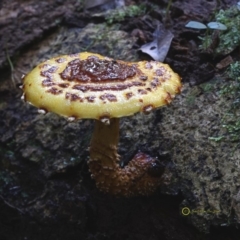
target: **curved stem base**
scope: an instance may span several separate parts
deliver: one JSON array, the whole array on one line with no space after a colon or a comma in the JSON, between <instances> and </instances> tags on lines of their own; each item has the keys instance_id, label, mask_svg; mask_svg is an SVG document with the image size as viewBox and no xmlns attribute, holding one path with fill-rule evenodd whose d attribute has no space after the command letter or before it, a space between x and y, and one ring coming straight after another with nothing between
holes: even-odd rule
<instances>
[{"instance_id":1,"label":"curved stem base","mask_svg":"<svg viewBox=\"0 0 240 240\"><path fill-rule=\"evenodd\" d=\"M105 126L101 121L96 121L93 135L90 146L90 153L89 168L93 179L95 179L97 187L102 191L117 195L129 196L142 195L148 195L157 189L161 183L161 176L158 176L151 174L151 170L155 167L156 159L153 158L143 153L136 154L129 164L123 168L120 167L119 162L119 156L117 153L117 146L119 139L119 119L111 119L110 124Z\"/></svg>"}]
</instances>

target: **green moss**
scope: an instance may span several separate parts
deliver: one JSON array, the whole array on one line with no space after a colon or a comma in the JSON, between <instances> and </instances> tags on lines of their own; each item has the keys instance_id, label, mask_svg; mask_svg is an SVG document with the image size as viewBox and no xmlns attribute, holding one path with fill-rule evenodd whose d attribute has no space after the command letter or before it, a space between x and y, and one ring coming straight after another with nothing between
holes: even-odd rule
<instances>
[{"instance_id":1,"label":"green moss","mask_svg":"<svg viewBox=\"0 0 240 240\"><path fill-rule=\"evenodd\" d=\"M215 50L215 53L220 54L225 54L229 53L235 49L240 43L240 12L237 7L238 6L233 6L225 10L221 10L217 12L216 12L213 18L214 20L223 24L227 27L227 30L218 32L219 36L219 43ZM205 36L201 38L202 42L201 48L205 49L205 50L211 45L214 38L213 35L216 34L216 31L213 31L212 34L209 34L209 30L207 30Z\"/></svg>"},{"instance_id":2,"label":"green moss","mask_svg":"<svg viewBox=\"0 0 240 240\"><path fill-rule=\"evenodd\" d=\"M210 83L204 83L200 85L201 88L203 92L208 93L213 91L214 89L213 84L215 83L211 82L208 82Z\"/></svg>"},{"instance_id":3,"label":"green moss","mask_svg":"<svg viewBox=\"0 0 240 240\"><path fill-rule=\"evenodd\" d=\"M201 90L200 88L196 86L197 87L193 87L189 92L186 97L186 101L187 105L191 105L190 106L195 104L195 99L196 101L197 96L199 96L199 95L201 91Z\"/></svg>"},{"instance_id":4,"label":"green moss","mask_svg":"<svg viewBox=\"0 0 240 240\"><path fill-rule=\"evenodd\" d=\"M120 8L110 12L106 17L107 22L108 24L112 24L114 22L120 22L124 20L125 18L130 17L136 17L142 15L146 12L146 6L143 4L139 4L141 5L131 5L126 7Z\"/></svg>"},{"instance_id":5,"label":"green moss","mask_svg":"<svg viewBox=\"0 0 240 240\"><path fill-rule=\"evenodd\" d=\"M221 94L227 96L227 95L232 96L230 97L234 99L233 100L231 108L233 110L237 110L240 106L240 63L238 60L230 65L226 72L226 77L231 79L223 86L221 90Z\"/></svg>"},{"instance_id":6,"label":"green moss","mask_svg":"<svg viewBox=\"0 0 240 240\"><path fill-rule=\"evenodd\" d=\"M220 91L220 93L223 97L227 99L231 99L231 103L229 107L229 109L224 109L225 113L223 118L221 120L222 127L226 130L226 134L223 136L211 137L210 140L213 140L217 142L221 140L236 141L240 142L240 111L239 113L240 105L240 61L235 61L237 62L232 63L229 67L225 73L225 77L229 79L228 80L222 87Z\"/></svg>"},{"instance_id":7,"label":"green moss","mask_svg":"<svg viewBox=\"0 0 240 240\"><path fill-rule=\"evenodd\" d=\"M226 10L220 10L216 15L216 20L226 25L227 26L227 30L223 32L220 32L220 43L216 50L218 54L219 53L225 53L229 52L233 50L239 45L240 41L240 12L237 8L237 6L234 6Z\"/></svg>"}]
</instances>

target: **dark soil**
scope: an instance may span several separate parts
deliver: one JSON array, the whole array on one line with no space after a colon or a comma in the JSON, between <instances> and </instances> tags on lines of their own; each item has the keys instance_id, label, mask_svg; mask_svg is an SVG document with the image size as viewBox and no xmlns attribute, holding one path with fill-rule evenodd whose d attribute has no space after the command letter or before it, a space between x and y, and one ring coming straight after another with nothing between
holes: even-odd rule
<instances>
[{"instance_id":1,"label":"dark soil","mask_svg":"<svg viewBox=\"0 0 240 240\"><path fill-rule=\"evenodd\" d=\"M180 192L170 196L161 194L160 191L149 197L118 198L99 192L90 178L86 162L81 159L87 159L88 154L87 149L89 137L86 137L86 142L78 148L73 144L78 142L78 138L70 132L74 132L81 136L89 136L92 130L92 123L87 121L83 127L69 126L62 120L52 118L44 121L49 121L54 131L54 140L50 139L43 141L38 135L38 131L45 131L44 127L32 122L37 114L28 108L19 100L21 93L15 87L20 84L20 79L15 82L13 87L12 82L6 84L5 79L11 79L9 60L13 61L50 35L60 26L66 26L70 28L83 27L90 22L99 23L103 22L104 18L91 17L97 9L83 10L80 1L69 0L65 1L59 0L42 1L30 0L0 1L0 104L0 220L0 240L21 239L77 239L100 240L116 239L143 240L147 239L176 240L207 239L230 240L239 239L240 232L234 226L222 228L212 226L209 233L201 233L191 225L187 218L182 216L179 207L183 199ZM203 53L198 48L199 41L197 31L183 28L187 21L192 20L207 22L211 17L214 11L235 4L235 0L218 1L214 0L197 0L185 1L175 0L172 5L168 19L160 11L151 11L152 18L165 22L166 26L173 32L174 38L165 62L183 77L183 82L189 82L194 85L207 81L216 75L215 65L225 56L214 58L211 53ZM147 25L141 18L129 18L121 22L120 29L138 36L136 48L147 42L152 41L152 33L155 27L154 21ZM63 167L52 164L40 163L28 159L32 152L40 154L47 154L44 158L65 158L70 157L73 150L78 157L77 163ZM21 148L28 139L32 140L32 147L28 153L23 153ZM153 3L165 9L168 1L146 1L150 9ZM40 143L44 144L42 148L35 147ZM125 1L129 4L140 1ZM59 126L63 126L63 130L59 130ZM140 57L147 58L143 53Z\"/></svg>"}]
</instances>

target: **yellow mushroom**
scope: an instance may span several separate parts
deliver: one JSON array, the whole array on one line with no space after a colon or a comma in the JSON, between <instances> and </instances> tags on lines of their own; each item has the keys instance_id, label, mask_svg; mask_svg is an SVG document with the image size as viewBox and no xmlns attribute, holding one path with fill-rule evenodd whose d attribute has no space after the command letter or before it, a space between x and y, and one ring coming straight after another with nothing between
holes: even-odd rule
<instances>
[{"instance_id":1,"label":"yellow mushroom","mask_svg":"<svg viewBox=\"0 0 240 240\"><path fill-rule=\"evenodd\" d=\"M103 191L127 196L152 193L161 183L161 176L154 176L149 172L155 163L155 159L143 153L139 153L132 159L128 165L123 168L119 167L119 156L117 153L117 147L119 139L119 118L125 116L129 116L139 112L148 113L157 108L170 103L175 94L179 93L181 88L181 83L179 75L174 73L168 65L154 61L144 61L132 63L116 60L93 53L84 52L79 54L67 55L53 58L42 63L37 66L28 74L23 79L23 99L38 108L41 113L53 112L66 117L71 121L85 118L96 119L94 131L90 145L90 155L89 166L92 178L94 178L99 189Z\"/></svg>"}]
</instances>

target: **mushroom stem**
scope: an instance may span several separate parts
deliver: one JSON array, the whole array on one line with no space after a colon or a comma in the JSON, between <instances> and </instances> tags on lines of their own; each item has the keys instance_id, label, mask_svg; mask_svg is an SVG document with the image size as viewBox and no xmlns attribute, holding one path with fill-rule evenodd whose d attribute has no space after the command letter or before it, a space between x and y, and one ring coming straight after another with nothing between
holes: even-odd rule
<instances>
[{"instance_id":1,"label":"mushroom stem","mask_svg":"<svg viewBox=\"0 0 240 240\"><path fill-rule=\"evenodd\" d=\"M161 176L152 174L154 169L156 166L156 159L153 158L143 153L137 153L127 166L121 168L119 163L120 161L120 157L117 152L117 147L119 140L119 118L112 118L109 125L106 125L100 121L96 120L93 134L90 145L90 153L89 168L93 179L95 179L97 187L102 191L117 195L129 196L138 195L147 195L154 191L161 183Z\"/></svg>"},{"instance_id":2,"label":"mushroom stem","mask_svg":"<svg viewBox=\"0 0 240 240\"><path fill-rule=\"evenodd\" d=\"M108 167L112 168L114 164L114 162L119 160L119 157L117 153L117 147L119 140L119 118L114 118L110 120L110 124L105 124L100 121L96 120L95 121L94 131L92 137L90 145L90 162L95 159L97 159L94 161L100 161L101 163L105 168Z\"/></svg>"}]
</instances>

